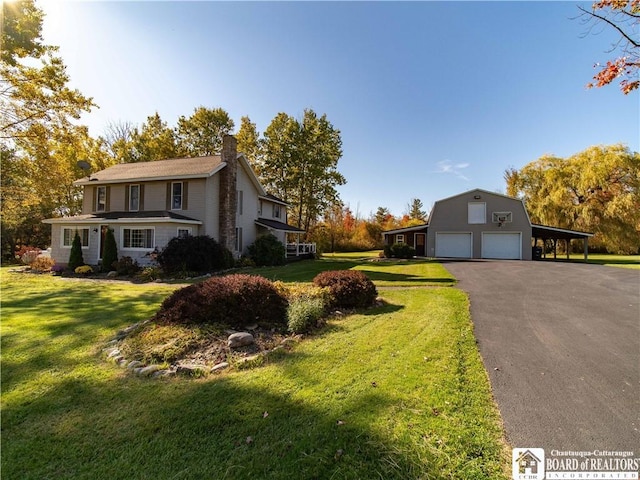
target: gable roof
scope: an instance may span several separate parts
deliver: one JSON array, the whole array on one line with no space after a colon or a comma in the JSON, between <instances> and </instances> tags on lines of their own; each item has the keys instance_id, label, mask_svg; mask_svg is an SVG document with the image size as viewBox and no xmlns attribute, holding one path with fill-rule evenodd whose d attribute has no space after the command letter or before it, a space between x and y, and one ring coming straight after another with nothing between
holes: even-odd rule
<instances>
[{"instance_id":1,"label":"gable roof","mask_svg":"<svg viewBox=\"0 0 640 480\"><path fill-rule=\"evenodd\" d=\"M475 188L443 199L437 200L434 205L429 215L427 223L428 223L432 220L434 212L435 212L439 204L450 200L459 197L468 195L473 193L489 195L490 196L505 198L518 203L521 205L528 221L530 225L531 223L530 218L523 199L518 198L499 193L493 192L479 188Z\"/></svg>"},{"instance_id":2,"label":"gable roof","mask_svg":"<svg viewBox=\"0 0 640 480\"><path fill-rule=\"evenodd\" d=\"M132 181L167 180L175 179L204 178L211 176L226 166L219 155L188 158L182 158L143 162L118 164L90 175L74 182L77 186L97 184L122 183Z\"/></svg>"}]
</instances>

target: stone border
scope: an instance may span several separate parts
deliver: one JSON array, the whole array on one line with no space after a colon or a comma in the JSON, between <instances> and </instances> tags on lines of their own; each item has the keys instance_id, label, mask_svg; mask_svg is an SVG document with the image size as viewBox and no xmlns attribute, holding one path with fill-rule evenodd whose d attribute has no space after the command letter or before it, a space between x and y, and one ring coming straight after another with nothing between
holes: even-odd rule
<instances>
[{"instance_id":1,"label":"stone border","mask_svg":"<svg viewBox=\"0 0 640 480\"><path fill-rule=\"evenodd\" d=\"M122 368L125 368L137 376L155 378L173 377L177 374L194 377L206 376L212 373L219 373L230 367L230 363L225 361L217 364L212 367L200 364L171 364L168 369L161 364L146 365L142 362L135 360L130 361L125 358L119 348L120 343L134 331L151 322L146 320L131 325L117 332L113 338L108 341L102 349L102 353L108 361L115 363ZM272 353L286 349L301 339L303 335L297 335L290 337L286 337L276 346L272 349L238 359L238 367L247 366L259 361ZM232 331L231 335L249 332L238 332Z\"/></svg>"}]
</instances>

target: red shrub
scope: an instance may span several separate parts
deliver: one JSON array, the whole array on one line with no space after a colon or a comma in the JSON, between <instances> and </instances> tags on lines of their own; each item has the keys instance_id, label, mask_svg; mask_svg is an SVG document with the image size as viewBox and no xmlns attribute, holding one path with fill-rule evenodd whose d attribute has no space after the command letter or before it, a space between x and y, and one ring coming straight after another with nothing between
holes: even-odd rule
<instances>
[{"instance_id":1,"label":"red shrub","mask_svg":"<svg viewBox=\"0 0 640 480\"><path fill-rule=\"evenodd\" d=\"M286 299L277 292L272 282L262 277L238 274L219 277L213 277L201 283L195 284L176 291L162 303L160 310L156 313L155 320L164 323L216 323L223 324L235 329L241 329L254 323L286 326Z\"/></svg>"},{"instance_id":2,"label":"red shrub","mask_svg":"<svg viewBox=\"0 0 640 480\"><path fill-rule=\"evenodd\" d=\"M333 305L337 307L351 308L366 307L370 306L374 303L377 296L377 291L375 285L363 272L355 270L341 270L337 271L328 271L320 273L313 279L313 283L320 287L329 287L331 295L333 299Z\"/></svg>"}]
</instances>

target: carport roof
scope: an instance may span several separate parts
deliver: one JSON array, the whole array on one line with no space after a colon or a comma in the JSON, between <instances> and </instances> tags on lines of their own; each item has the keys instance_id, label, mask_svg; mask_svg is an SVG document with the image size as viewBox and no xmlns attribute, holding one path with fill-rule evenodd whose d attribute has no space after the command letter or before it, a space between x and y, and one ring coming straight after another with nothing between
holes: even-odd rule
<instances>
[{"instance_id":1,"label":"carport roof","mask_svg":"<svg viewBox=\"0 0 640 480\"><path fill-rule=\"evenodd\" d=\"M585 239L593 236L593 233L584 232L541 225L532 224L532 237L543 239L564 239L568 240L573 239Z\"/></svg>"}]
</instances>

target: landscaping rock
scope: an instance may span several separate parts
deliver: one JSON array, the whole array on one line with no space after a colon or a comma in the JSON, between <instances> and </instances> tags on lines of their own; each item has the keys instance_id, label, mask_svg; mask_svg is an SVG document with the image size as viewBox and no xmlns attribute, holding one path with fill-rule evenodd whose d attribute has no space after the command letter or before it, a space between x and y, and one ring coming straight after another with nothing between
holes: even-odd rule
<instances>
[{"instance_id":1,"label":"landscaping rock","mask_svg":"<svg viewBox=\"0 0 640 480\"><path fill-rule=\"evenodd\" d=\"M225 369L229 367L229 363L227 362L222 362L218 364L211 368L211 372L217 372Z\"/></svg>"},{"instance_id":2,"label":"landscaping rock","mask_svg":"<svg viewBox=\"0 0 640 480\"><path fill-rule=\"evenodd\" d=\"M229 335L227 343L230 348L236 348L253 344L255 340L254 339L253 335L247 332L239 332Z\"/></svg>"},{"instance_id":3,"label":"landscaping rock","mask_svg":"<svg viewBox=\"0 0 640 480\"><path fill-rule=\"evenodd\" d=\"M108 278L114 278L118 276L118 275L117 271L109 271L106 276Z\"/></svg>"},{"instance_id":4,"label":"landscaping rock","mask_svg":"<svg viewBox=\"0 0 640 480\"><path fill-rule=\"evenodd\" d=\"M146 367L141 368L137 374L141 376L150 376L155 372L162 369L162 365L153 364Z\"/></svg>"},{"instance_id":5,"label":"landscaping rock","mask_svg":"<svg viewBox=\"0 0 640 480\"><path fill-rule=\"evenodd\" d=\"M136 368L142 367L144 365L142 362L133 360L135 361L131 361L127 366L127 367L129 370L133 370Z\"/></svg>"},{"instance_id":6,"label":"landscaping rock","mask_svg":"<svg viewBox=\"0 0 640 480\"><path fill-rule=\"evenodd\" d=\"M120 352L121 353L119 349L114 349L110 351L107 357L109 359L120 356Z\"/></svg>"},{"instance_id":7,"label":"landscaping rock","mask_svg":"<svg viewBox=\"0 0 640 480\"><path fill-rule=\"evenodd\" d=\"M170 370L167 369L163 370L159 370L152 373L151 377L154 378L160 378L172 376L176 374L176 370Z\"/></svg>"},{"instance_id":8,"label":"landscaping rock","mask_svg":"<svg viewBox=\"0 0 640 480\"><path fill-rule=\"evenodd\" d=\"M257 355L253 355L240 358L238 362L240 365L248 363L255 361L261 357L263 355L259 354L255 354Z\"/></svg>"}]
</instances>

